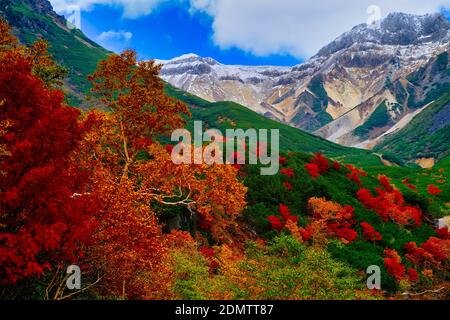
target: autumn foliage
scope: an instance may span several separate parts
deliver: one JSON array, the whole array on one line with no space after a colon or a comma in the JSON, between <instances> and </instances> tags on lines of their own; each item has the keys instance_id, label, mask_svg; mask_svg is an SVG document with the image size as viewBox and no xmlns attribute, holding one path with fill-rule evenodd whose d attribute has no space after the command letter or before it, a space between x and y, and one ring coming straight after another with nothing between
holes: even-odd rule
<instances>
[{"instance_id":1,"label":"autumn foliage","mask_svg":"<svg viewBox=\"0 0 450 320\"><path fill-rule=\"evenodd\" d=\"M385 253L384 263L388 274L395 278L398 281L402 280L405 276L405 267L402 263L402 260L400 256L396 250L390 249L385 249L384 253Z\"/></svg>"},{"instance_id":2,"label":"autumn foliage","mask_svg":"<svg viewBox=\"0 0 450 320\"><path fill-rule=\"evenodd\" d=\"M91 197L77 197L76 195L84 192L87 180L86 174L70 161L71 155L79 150L80 142L90 127L92 120L88 117L83 122L79 121L80 111L63 104L63 92L47 87L45 82L34 74L35 70L47 67L46 59L40 54L30 56L30 52L19 46L15 38L7 35L5 25L0 23L1 44L0 53L0 123L9 122L7 130L0 139L0 145L4 145L9 155L2 158L0 170L3 174L0 183L0 279L1 284L14 283L29 276L38 276L51 269L55 262L72 261L82 253L81 244L89 242L89 232L96 225L91 213L95 206Z\"/></svg>"},{"instance_id":3,"label":"autumn foliage","mask_svg":"<svg viewBox=\"0 0 450 320\"><path fill-rule=\"evenodd\" d=\"M157 142L159 137L183 126L189 113L186 105L165 95L163 91L164 84L158 77L160 67L151 62L137 62L135 52L127 51L120 55L112 55L101 63L91 78L94 94L111 112L93 111L83 116L79 110L65 105L63 92L57 90L59 70L46 52L46 44L39 42L29 49L19 46L16 39L9 35L9 28L3 22L0 26L0 154L2 178L0 184L0 284L14 284L26 278L41 276L48 272L57 274L61 268L73 263L82 265L86 275L109 285L99 286L98 293L126 298L168 298L171 269L170 262L175 230L164 231L159 214L162 208L180 208L192 222L204 227L216 241L233 242L228 229L236 233L238 228L234 221L245 205L246 188L237 180L237 170L231 166L174 165L167 149ZM192 240L183 236L178 245ZM63 297L61 291L54 298Z\"/></svg>"},{"instance_id":4,"label":"autumn foliage","mask_svg":"<svg viewBox=\"0 0 450 320\"><path fill-rule=\"evenodd\" d=\"M311 176L312 178L316 178L321 175L328 171L329 167L330 167L328 159L327 159L320 153L316 153L310 163L306 164L305 167ZM336 166L334 163L334 167L336 168ZM339 167L338 171L341 168Z\"/></svg>"},{"instance_id":5,"label":"autumn foliage","mask_svg":"<svg viewBox=\"0 0 450 320\"><path fill-rule=\"evenodd\" d=\"M92 84L92 100L98 108L85 112L67 105L61 89L66 71L53 62L47 43L40 41L29 47L21 46L4 22L0 25L0 297L16 296L16 292L27 291L27 297L38 295L47 299L91 298L120 299L306 299L314 298L352 299L377 297L365 289L361 263L380 263L396 285L407 281L414 288L448 277L450 254L450 235L447 229L434 230L429 223L428 201L409 202L410 193L403 195L388 176L379 175L377 180L361 169L328 159L319 152L312 156L293 152L278 160L281 167L278 176L253 176L250 166L234 165L174 164L173 145L167 144L167 138L174 129L183 128L191 115L187 105L165 94L165 83L159 78L160 66L152 61L140 62L133 50L110 55L89 78ZM68 293L65 286L67 265L80 265L83 277L83 290ZM446 186L429 185L428 192L436 201L445 196ZM257 153L268 150L266 144L258 144ZM402 184L417 191L408 178ZM202 152L205 147L196 147L193 152ZM236 151L234 156L239 159L244 155Z\"/></svg>"},{"instance_id":6,"label":"autumn foliage","mask_svg":"<svg viewBox=\"0 0 450 320\"><path fill-rule=\"evenodd\" d=\"M375 230L373 226L366 222L361 222L361 226L364 239L368 241L378 241L382 240L382 237L380 233Z\"/></svg>"},{"instance_id":7,"label":"autumn foliage","mask_svg":"<svg viewBox=\"0 0 450 320\"><path fill-rule=\"evenodd\" d=\"M385 223L390 219L400 225L413 225L420 226L422 223L422 213L420 208L406 205L402 193L398 190L394 190L386 178L381 178L381 181L383 188L376 188L377 196L374 196L368 189L360 189L357 194L359 201L366 207L375 211L381 218Z\"/></svg>"},{"instance_id":8,"label":"autumn foliage","mask_svg":"<svg viewBox=\"0 0 450 320\"><path fill-rule=\"evenodd\" d=\"M281 231L289 221L296 223L297 223L298 217L292 215L290 209L285 205L280 203L279 208L279 213L281 217L281 219L276 216L269 216L268 219L269 223L271 224L272 228L276 230Z\"/></svg>"},{"instance_id":9,"label":"autumn foliage","mask_svg":"<svg viewBox=\"0 0 450 320\"><path fill-rule=\"evenodd\" d=\"M436 186L432 184L430 184L427 189L429 194L432 195L438 195L442 193L442 190Z\"/></svg>"},{"instance_id":10,"label":"autumn foliage","mask_svg":"<svg viewBox=\"0 0 450 320\"><path fill-rule=\"evenodd\" d=\"M311 198L308 203L308 207L313 217L313 224L325 226L328 236L336 237L347 243L356 240L357 236L357 232L353 228L356 222L354 219L354 208L350 206L342 206L334 202L326 200L322 198Z\"/></svg>"},{"instance_id":11,"label":"autumn foliage","mask_svg":"<svg viewBox=\"0 0 450 320\"><path fill-rule=\"evenodd\" d=\"M362 184L361 177L365 177L367 176L366 172L361 169L355 167L355 166L347 164L346 167L349 171L350 169L350 173L347 174L348 179L354 182L359 186L363 185Z\"/></svg>"}]
</instances>

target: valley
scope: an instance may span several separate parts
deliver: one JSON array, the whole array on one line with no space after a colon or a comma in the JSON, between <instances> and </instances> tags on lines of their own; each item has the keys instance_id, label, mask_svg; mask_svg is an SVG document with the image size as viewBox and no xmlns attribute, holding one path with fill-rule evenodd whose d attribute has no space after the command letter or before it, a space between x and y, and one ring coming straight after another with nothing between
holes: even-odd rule
<instances>
[{"instance_id":1,"label":"valley","mask_svg":"<svg viewBox=\"0 0 450 320\"><path fill-rule=\"evenodd\" d=\"M424 107L448 88L448 51L450 47L450 30L448 21L441 15L414 16L403 14L392 14L383 20L379 28L363 25L357 26L320 50L318 54L302 64L291 68L281 67L248 67L223 65L211 58L203 58L193 54L182 56L169 61L156 61L163 65L161 75L163 79L175 86L212 102L233 101L267 117L307 131L341 145L372 149L383 140L385 136L409 123ZM382 105L386 105L384 112L379 110Z\"/></svg>"},{"instance_id":2,"label":"valley","mask_svg":"<svg viewBox=\"0 0 450 320\"><path fill-rule=\"evenodd\" d=\"M137 51L110 52L86 36L81 30L69 28L65 18L55 13L48 0L0 0L0 113L0 300L358 300L449 299L450 245L450 21L441 13L418 15L391 12L378 25L360 24L332 41L303 63L291 67L226 65L214 59L191 53L169 60L141 60ZM261 175L262 164L238 164L174 163L175 142L170 139L173 131L183 128L194 134L194 121L201 121L204 129L253 129L280 130L280 156L275 159L279 171L272 176ZM68 266L76 265L82 272L82 288L72 291L66 286ZM367 269L374 267L379 270L380 289L374 290L367 285ZM206 315L211 311L186 303L175 313ZM244 140L244 157L250 151Z\"/></svg>"}]
</instances>

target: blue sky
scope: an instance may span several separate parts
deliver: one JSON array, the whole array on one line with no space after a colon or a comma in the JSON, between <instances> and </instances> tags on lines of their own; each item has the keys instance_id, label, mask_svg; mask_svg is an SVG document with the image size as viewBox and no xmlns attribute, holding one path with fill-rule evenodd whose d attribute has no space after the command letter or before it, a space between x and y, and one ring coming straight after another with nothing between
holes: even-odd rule
<instances>
[{"instance_id":1,"label":"blue sky","mask_svg":"<svg viewBox=\"0 0 450 320\"><path fill-rule=\"evenodd\" d=\"M109 49L116 52L131 48L137 51L141 59L169 59L188 53L195 53L201 56L211 57L224 64L258 65L280 65L289 66L297 64L314 55L320 48L357 24L384 17L391 12L396 11L417 14L438 12L450 7L450 0L378 0L374 10L373 0L50 0L56 11L67 16L73 12L73 8L79 8L81 13L81 27L87 36Z\"/></svg>"},{"instance_id":2,"label":"blue sky","mask_svg":"<svg viewBox=\"0 0 450 320\"><path fill-rule=\"evenodd\" d=\"M232 48L222 49L213 42L212 18L205 13L201 12L190 13L185 4L177 3L162 4L152 14L134 19L123 19L121 9L104 6L98 6L90 11L82 12L81 26L86 35L95 40L110 50L118 52L128 48L135 49L139 54L140 58L145 59L155 58L160 59L170 59L188 53L195 53L201 56L212 57L224 64L265 65L295 65L302 60L289 54L274 54L263 56L257 56L236 47ZM132 33L131 39L127 41L122 38L115 38L99 39L99 35L106 30L128 31Z\"/></svg>"}]
</instances>

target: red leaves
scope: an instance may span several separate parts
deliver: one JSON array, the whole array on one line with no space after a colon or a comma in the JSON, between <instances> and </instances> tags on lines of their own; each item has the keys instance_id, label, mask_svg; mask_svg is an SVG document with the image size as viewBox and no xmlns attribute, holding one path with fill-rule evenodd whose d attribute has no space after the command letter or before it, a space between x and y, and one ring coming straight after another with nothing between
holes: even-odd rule
<instances>
[{"instance_id":1,"label":"red leaves","mask_svg":"<svg viewBox=\"0 0 450 320\"><path fill-rule=\"evenodd\" d=\"M342 227L340 226L336 228L331 227L331 229L335 236L336 236L339 238L344 239L349 242L352 242L356 240L358 235L356 231L348 227Z\"/></svg>"},{"instance_id":2,"label":"red leaves","mask_svg":"<svg viewBox=\"0 0 450 320\"><path fill-rule=\"evenodd\" d=\"M216 253L214 249L209 247L201 247L200 246L199 251L204 257L207 261L209 265L210 271L211 272L212 272L218 268L220 264L216 258Z\"/></svg>"},{"instance_id":3,"label":"red leaves","mask_svg":"<svg viewBox=\"0 0 450 320\"><path fill-rule=\"evenodd\" d=\"M284 227L284 225L280 220L278 217L274 216L268 216L267 218L272 228L272 229L276 230L280 232Z\"/></svg>"},{"instance_id":4,"label":"red leaves","mask_svg":"<svg viewBox=\"0 0 450 320\"><path fill-rule=\"evenodd\" d=\"M303 240L305 242L310 240L313 234L313 232L311 230L311 225L310 225L305 229L301 228L300 231L301 236Z\"/></svg>"},{"instance_id":5,"label":"red leaves","mask_svg":"<svg viewBox=\"0 0 450 320\"><path fill-rule=\"evenodd\" d=\"M215 250L213 248L207 247L201 247L200 246L199 251L205 258L210 258L215 256Z\"/></svg>"},{"instance_id":6,"label":"red leaves","mask_svg":"<svg viewBox=\"0 0 450 320\"><path fill-rule=\"evenodd\" d=\"M384 261L386 269L388 274L395 278L398 282L404 278L405 270L405 266L401 264L401 258L395 250L391 249L385 249L385 256Z\"/></svg>"},{"instance_id":7,"label":"red leaves","mask_svg":"<svg viewBox=\"0 0 450 320\"><path fill-rule=\"evenodd\" d=\"M320 153L316 153L314 156L314 157L311 162L313 164L317 165L318 169L319 167L319 172L322 174L326 172L329 168L329 163L327 159Z\"/></svg>"},{"instance_id":8,"label":"red leaves","mask_svg":"<svg viewBox=\"0 0 450 320\"><path fill-rule=\"evenodd\" d=\"M394 190L391 184L390 183L390 178L384 175L380 175L378 178L379 181L381 186L388 192L392 193Z\"/></svg>"},{"instance_id":9,"label":"red leaves","mask_svg":"<svg viewBox=\"0 0 450 320\"><path fill-rule=\"evenodd\" d=\"M381 234L374 229L373 226L372 226L366 222L361 222L360 224L362 229L363 237L365 240L370 241L378 241L382 240L382 238Z\"/></svg>"},{"instance_id":10,"label":"red leaves","mask_svg":"<svg viewBox=\"0 0 450 320\"><path fill-rule=\"evenodd\" d=\"M409 188L411 190L415 192L417 192L417 187L413 184L410 183L411 179L409 178L407 178L402 181L402 184Z\"/></svg>"},{"instance_id":11,"label":"red leaves","mask_svg":"<svg viewBox=\"0 0 450 320\"><path fill-rule=\"evenodd\" d=\"M419 281L419 275L415 269L411 268L409 268L408 271L408 280L411 282L415 282Z\"/></svg>"},{"instance_id":12,"label":"red leaves","mask_svg":"<svg viewBox=\"0 0 450 320\"><path fill-rule=\"evenodd\" d=\"M319 167L315 164L306 164L305 167L306 169L309 173L312 178L316 178L320 176L320 171Z\"/></svg>"},{"instance_id":13,"label":"red leaves","mask_svg":"<svg viewBox=\"0 0 450 320\"><path fill-rule=\"evenodd\" d=\"M441 228L437 230L436 231L437 235L438 233L439 238L443 239L450 240L450 233L446 227L442 227L444 228Z\"/></svg>"},{"instance_id":14,"label":"red leaves","mask_svg":"<svg viewBox=\"0 0 450 320\"><path fill-rule=\"evenodd\" d=\"M287 168L280 170L280 172L282 175L286 175L287 177L292 178L295 176L295 172L290 168Z\"/></svg>"},{"instance_id":15,"label":"red leaves","mask_svg":"<svg viewBox=\"0 0 450 320\"><path fill-rule=\"evenodd\" d=\"M80 142L89 130L91 125L79 121L80 111L63 105L64 94L57 90L51 90L38 78L32 72L34 62L27 58L23 52L17 50L3 51L0 57L0 102L4 106L0 108L0 124L5 120L12 121L5 138L0 138L0 146L4 143L11 154L0 163L0 172L4 173L0 180L0 225L3 225L0 244L0 283L13 283L27 277L39 275L54 264L73 259L79 254L81 246L88 243L92 230L93 224L91 216L96 205L87 197L73 197L74 194L83 194L87 181L86 176L70 158L78 152Z\"/></svg>"},{"instance_id":16,"label":"red leaves","mask_svg":"<svg viewBox=\"0 0 450 320\"><path fill-rule=\"evenodd\" d=\"M450 260L450 240L435 238L436 237L431 237L424 243L423 243L421 247L426 251L430 253L436 261L441 262L447 261Z\"/></svg>"},{"instance_id":17,"label":"red leaves","mask_svg":"<svg viewBox=\"0 0 450 320\"><path fill-rule=\"evenodd\" d=\"M390 192L380 189L375 189L379 196L373 196L369 190L365 189L361 189L356 193L359 200L366 208L374 210L382 218L385 223L390 219L401 225L407 225L414 224L420 227L422 214L419 208L404 205L403 195L397 190Z\"/></svg>"},{"instance_id":18,"label":"red leaves","mask_svg":"<svg viewBox=\"0 0 450 320\"><path fill-rule=\"evenodd\" d=\"M293 186L288 182L287 181L283 182L283 185L287 191L289 191L293 190Z\"/></svg>"},{"instance_id":19,"label":"red leaves","mask_svg":"<svg viewBox=\"0 0 450 320\"><path fill-rule=\"evenodd\" d=\"M432 267L439 269L442 267L442 264L450 259L450 240L431 237L419 247L413 242L407 243L405 246L406 253L405 255L407 259L413 263L418 266L422 266L427 268Z\"/></svg>"},{"instance_id":20,"label":"red leaves","mask_svg":"<svg viewBox=\"0 0 450 320\"><path fill-rule=\"evenodd\" d=\"M338 171L342 170L341 169L341 166L339 162L335 161L333 163L333 168Z\"/></svg>"},{"instance_id":21,"label":"red leaves","mask_svg":"<svg viewBox=\"0 0 450 320\"><path fill-rule=\"evenodd\" d=\"M298 219L298 217L292 215L289 209L286 205L280 204L279 208L279 212L282 217L285 221L292 221L296 223Z\"/></svg>"},{"instance_id":22,"label":"red leaves","mask_svg":"<svg viewBox=\"0 0 450 320\"><path fill-rule=\"evenodd\" d=\"M174 148L174 146L170 144L169 144L165 146L166 151L170 154L172 154L172 152Z\"/></svg>"},{"instance_id":23,"label":"red leaves","mask_svg":"<svg viewBox=\"0 0 450 320\"><path fill-rule=\"evenodd\" d=\"M357 197L360 202L367 208L371 209L377 212L384 222L388 221L389 216L388 212L386 212L384 204L380 203L378 200L378 198L373 196L371 192L367 189L360 189L357 193Z\"/></svg>"},{"instance_id":24,"label":"red leaves","mask_svg":"<svg viewBox=\"0 0 450 320\"><path fill-rule=\"evenodd\" d=\"M267 217L268 220L273 230L281 231L285 226L288 221L292 222L297 223L298 219L298 217L292 215L289 209L286 205L280 204L279 207L279 213L284 221L281 221L278 217L274 216L271 216Z\"/></svg>"},{"instance_id":25,"label":"red leaves","mask_svg":"<svg viewBox=\"0 0 450 320\"><path fill-rule=\"evenodd\" d=\"M287 219L291 214L291 213L289 209L286 205L280 204L279 207L279 212L281 216L282 216L284 220L289 220Z\"/></svg>"},{"instance_id":26,"label":"red leaves","mask_svg":"<svg viewBox=\"0 0 450 320\"><path fill-rule=\"evenodd\" d=\"M355 225L354 216L354 208L350 206L344 206L342 210L339 212L337 221L332 221L328 222L328 225L330 233L335 235L349 242L352 242L356 240L358 235L356 231L351 228Z\"/></svg>"},{"instance_id":27,"label":"red leaves","mask_svg":"<svg viewBox=\"0 0 450 320\"><path fill-rule=\"evenodd\" d=\"M357 168L352 165L347 164L346 167L348 169L351 171L349 174L347 174L348 179L355 182L358 186L360 186L362 185L361 178L359 177L363 176L365 177L368 175L362 170Z\"/></svg>"},{"instance_id":28,"label":"red leaves","mask_svg":"<svg viewBox=\"0 0 450 320\"><path fill-rule=\"evenodd\" d=\"M342 206L336 203L319 198L311 198L309 201L309 209L313 215L313 224L319 225L323 225L326 227L326 231L329 236L333 236L349 242L356 240L358 233L351 228L355 225L354 214L354 208L350 206Z\"/></svg>"},{"instance_id":29,"label":"red leaves","mask_svg":"<svg viewBox=\"0 0 450 320\"><path fill-rule=\"evenodd\" d=\"M283 168L285 169L281 169L280 172L281 174L287 176L288 178L292 178L295 176L295 172L290 168ZM288 182L286 181L282 183L287 191L291 191L293 188L293 186ZM285 165L287 160L285 157L279 157L280 165Z\"/></svg>"},{"instance_id":30,"label":"red leaves","mask_svg":"<svg viewBox=\"0 0 450 320\"><path fill-rule=\"evenodd\" d=\"M311 161L311 163L305 165L306 170L308 171L312 178L316 178L322 174L326 173L328 171L329 167L329 163L327 159L321 154L320 153L316 153Z\"/></svg>"},{"instance_id":31,"label":"red leaves","mask_svg":"<svg viewBox=\"0 0 450 320\"><path fill-rule=\"evenodd\" d=\"M430 195L438 195L442 193L442 190L436 186L432 184L429 185L427 190Z\"/></svg>"}]
</instances>

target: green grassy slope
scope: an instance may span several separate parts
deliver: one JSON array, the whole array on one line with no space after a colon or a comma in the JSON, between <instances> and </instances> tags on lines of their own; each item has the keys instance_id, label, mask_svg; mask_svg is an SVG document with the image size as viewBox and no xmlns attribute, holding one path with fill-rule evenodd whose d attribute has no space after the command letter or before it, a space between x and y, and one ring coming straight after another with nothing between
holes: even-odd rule
<instances>
[{"instance_id":1,"label":"green grassy slope","mask_svg":"<svg viewBox=\"0 0 450 320\"><path fill-rule=\"evenodd\" d=\"M354 130L354 134L362 138L367 139L371 130L377 128L381 128L387 125L390 119L388 113L388 109L384 100L376 109L363 125L358 127Z\"/></svg>"},{"instance_id":2,"label":"green grassy slope","mask_svg":"<svg viewBox=\"0 0 450 320\"><path fill-rule=\"evenodd\" d=\"M398 132L389 136L376 147L375 151L380 153L389 152L402 159L408 161L412 161L419 158L433 158L439 160L449 155L450 149L450 94L445 94L413 119L407 126Z\"/></svg>"},{"instance_id":3,"label":"green grassy slope","mask_svg":"<svg viewBox=\"0 0 450 320\"><path fill-rule=\"evenodd\" d=\"M83 106L83 94L89 90L89 83L86 77L94 71L99 61L106 58L111 53L89 39L79 30L70 30L63 24L64 20L51 11L39 12L38 7L35 2L27 0L0 0L0 14L6 18L21 41L26 44L30 44L38 38L42 38L48 41L50 45L50 51L58 62L69 70L67 87L69 99L69 104L77 106ZM367 151L340 146L299 130L266 118L240 105L230 102L211 103L167 85L166 93L188 104L191 108L193 117L190 122L191 128L193 120L203 120L208 127L221 129L234 128L279 129L281 137L281 148L288 151L321 152L329 156L359 165L373 165L380 164L379 159Z\"/></svg>"},{"instance_id":4,"label":"green grassy slope","mask_svg":"<svg viewBox=\"0 0 450 320\"><path fill-rule=\"evenodd\" d=\"M437 218L440 217L450 215L450 182L450 156L447 156L435 165L435 167L431 169L425 169L409 167L368 166L364 167L366 171L373 176L377 176L378 174L382 174L392 178L392 183L396 185L402 192L411 197L414 197L426 202L430 197L427 190L429 185L432 184L436 186L442 190L442 193L429 203L429 211L431 215ZM409 180L409 184L416 186L418 192L414 192L404 183L402 183L405 179Z\"/></svg>"},{"instance_id":5,"label":"green grassy slope","mask_svg":"<svg viewBox=\"0 0 450 320\"><path fill-rule=\"evenodd\" d=\"M339 170L332 168L316 179L312 179L305 168L311 157L301 152L289 155L285 154L287 161L283 167L293 169L296 175L290 178L282 174L271 176L260 176L258 166L247 166L244 170L244 183L249 189L247 198L248 204L244 212L244 219L254 228L255 232L269 239L277 235L276 231L272 229L268 221L268 216L274 215L278 216L278 204L285 204L298 219L300 226L306 226L311 217L308 207L308 201L311 197L324 198L340 204L354 207L356 224L355 229L358 233L358 237L355 241L345 245L339 241L333 241L329 243L328 250L334 258L342 261L363 272L369 265L379 265L382 269L382 289L396 291L392 278L386 275L384 267L383 256L384 247L398 250L400 254L404 254L404 245L411 241L421 244L435 234L432 227L427 220L442 216L444 212L436 212L434 203L430 203L426 194L411 192L402 188L401 180L403 175L408 176L412 174L420 180L422 174L411 168L396 168L385 167L389 176L396 179L392 180L396 187L400 187L408 204L419 207L426 217L426 222L419 227L404 227L390 220L385 222L373 211L361 204L356 195L360 187L347 178L348 170L343 167ZM359 223L368 222L383 236L380 242L365 241L362 236ZM379 186L377 170L367 171L367 177L362 177L362 187L372 190ZM292 186L292 190L287 190L283 184L287 180ZM435 202L444 200L444 194L433 198ZM430 181L437 178L432 178L430 173Z\"/></svg>"},{"instance_id":6,"label":"green grassy slope","mask_svg":"<svg viewBox=\"0 0 450 320\"><path fill-rule=\"evenodd\" d=\"M13 28L14 32L24 44L29 45L39 38L47 40L50 45L50 52L58 62L68 70L68 81L67 86L71 103L79 105L82 99L78 94L87 92L90 86L87 80L87 75L91 74L97 66L98 62L106 58L111 53L88 38L78 29L71 30L63 23L57 19L55 14L45 14L38 12L31 4L26 1L8 0L2 0L0 3L0 13Z\"/></svg>"},{"instance_id":7,"label":"green grassy slope","mask_svg":"<svg viewBox=\"0 0 450 320\"><path fill-rule=\"evenodd\" d=\"M166 85L166 93L171 96L184 102L191 107L192 117L188 127L192 129L193 120L203 120L209 128L217 128L223 132L227 129L232 128L240 128L245 130L250 128L263 129L280 129L280 148L286 151L321 152L336 159L363 166L380 164L380 159L368 151L341 146L300 130L267 118L252 111L238 104L231 102L223 102L211 103L176 88L170 85Z\"/></svg>"}]
</instances>

